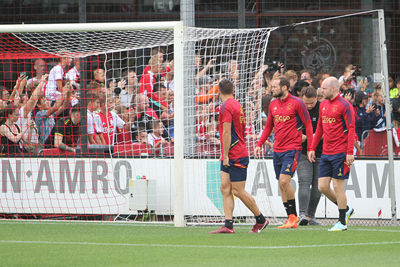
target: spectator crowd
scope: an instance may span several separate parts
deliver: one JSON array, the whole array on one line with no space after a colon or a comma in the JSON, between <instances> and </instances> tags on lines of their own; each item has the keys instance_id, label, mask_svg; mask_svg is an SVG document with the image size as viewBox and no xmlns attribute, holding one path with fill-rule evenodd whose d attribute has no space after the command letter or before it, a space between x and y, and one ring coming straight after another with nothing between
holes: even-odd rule
<instances>
[{"instance_id":1,"label":"spectator crowd","mask_svg":"<svg viewBox=\"0 0 400 267\"><path fill-rule=\"evenodd\" d=\"M140 155L172 155L174 139L174 62L167 60L163 49L158 47L151 50L150 57L142 73L137 73L136 68L127 68L118 80L112 77L106 78L106 71L101 68L94 69L82 95L80 88L81 75L79 58L60 57L56 65L49 68L50 63L43 59L33 60L34 77L29 78L25 72L20 73L12 88L0 87L0 151L2 155L10 156L19 155L37 155L55 152L59 154L78 153L84 139L90 147L105 148L113 147L113 153L122 153L129 148L138 150ZM320 87L324 79L335 74L331 73L314 73L308 70L287 70L283 64L276 62L264 65L255 73L250 74L251 82L240 99L246 115L246 141L251 154L266 121L269 103L273 100L270 84L271 80L283 74L290 83L290 93L310 102L323 101ZM381 132L386 130L386 112L392 113L392 124L396 130L400 125L400 99L399 94L400 78L390 74L389 79L391 110L387 111L384 104L384 96L380 83L372 84L371 80L361 75L360 66L348 65L338 77L342 96L355 106L356 114L356 128L357 140L354 154L363 155L363 142L371 131ZM193 101L195 105L195 128L196 150L199 155L219 155L219 135L217 130L220 102L218 95L218 83L221 78L229 78L237 89L239 85L239 63L233 59L224 63L224 72L217 74L215 70L217 63L215 58L207 59L195 55L195 95ZM269 153L273 140L273 135L268 139L265 154ZM82 126L83 114L86 114L86 125ZM86 112L82 112L82 106L86 106ZM85 97L85 104L81 103Z\"/></svg>"}]
</instances>

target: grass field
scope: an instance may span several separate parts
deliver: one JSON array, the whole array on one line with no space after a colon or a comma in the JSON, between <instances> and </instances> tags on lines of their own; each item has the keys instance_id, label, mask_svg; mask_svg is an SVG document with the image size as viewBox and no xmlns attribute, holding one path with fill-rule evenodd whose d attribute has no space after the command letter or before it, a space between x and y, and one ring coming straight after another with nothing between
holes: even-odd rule
<instances>
[{"instance_id":1,"label":"grass field","mask_svg":"<svg viewBox=\"0 0 400 267\"><path fill-rule=\"evenodd\" d=\"M110 223L28 222L0 221L0 266L229 266L386 266L400 266L400 228L388 227L351 227L345 232L327 232L328 227L305 227L289 230L279 230L271 226L259 234L248 234L249 227L241 226L235 228L236 235L209 235L208 232L217 227L197 227L175 228L169 225L150 225Z\"/></svg>"}]
</instances>

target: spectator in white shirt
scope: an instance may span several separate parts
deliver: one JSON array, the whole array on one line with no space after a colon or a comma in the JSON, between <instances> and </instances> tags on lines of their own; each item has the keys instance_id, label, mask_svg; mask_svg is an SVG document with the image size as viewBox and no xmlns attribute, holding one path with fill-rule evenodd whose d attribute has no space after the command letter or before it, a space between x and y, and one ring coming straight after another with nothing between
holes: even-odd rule
<instances>
[{"instance_id":1,"label":"spectator in white shirt","mask_svg":"<svg viewBox=\"0 0 400 267\"><path fill-rule=\"evenodd\" d=\"M41 78L47 71L47 63L42 59L37 59L34 61L34 65L33 67L35 71L35 76L27 80L27 89L31 88L34 89L33 83L38 82L39 82Z\"/></svg>"},{"instance_id":2,"label":"spectator in white shirt","mask_svg":"<svg viewBox=\"0 0 400 267\"><path fill-rule=\"evenodd\" d=\"M77 88L79 88L80 74L80 58L74 58L74 67L69 70L66 75L66 79L71 82L69 83Z\"/></svg>"},{"instance_id":3,"label":"spectator in white shirt","mask_svg":"<svg viewBox=\"0 0 400 267\"><path fill-rule=\"evenodd\" d=\"M106 144L103 134L104 130L103 129L100 117L93 112L95 112L99 109L100 105L100 101L98 95L93 94L89 94L88 96L87 113L87 128L88 138L89 144Z\"/></svg>"},{"instance_id":4,"label":"spectator in white shirt","mask_svg":"<svg viewBox=\"0 0 400 267\"><path fill-rule=\"evenodd\" d=\"M61 95L63 86L63 81L65 77L65 71L64 73L65 68L69 66L71 62L71 58L67 57L64 57L60 58L60 63L55 66L51 69L49 74L48 81L44 86L43 90L45 95L49 100L54 101L58 99Z\"/></svg>"},{"instance_id":5,"label":"spectator in white shirt","mask_svg":"<svg viewBox=\"0 0 400 267\"><path fill-rule=\"evenodd\" d=\"M164 131L164 127L162 122L158 120L152 122L152 132L148 134L148 143L154 148L161 148L159 147L165 145L169 142L162 137L162 135Z\"/></svg>"}]
</instances>

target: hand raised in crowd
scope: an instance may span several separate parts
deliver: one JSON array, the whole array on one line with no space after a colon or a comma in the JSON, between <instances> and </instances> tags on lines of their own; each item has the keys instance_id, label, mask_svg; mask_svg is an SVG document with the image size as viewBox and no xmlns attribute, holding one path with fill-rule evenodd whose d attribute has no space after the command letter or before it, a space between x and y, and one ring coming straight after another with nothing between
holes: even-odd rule
<instances>
[{"instance_id":1,"label":"hand raised in crowd","mask_svg":"<svg viewBox=\"0 0 400 267\"><path fill-rule=\"evenodd\" d=\"M44 82L47 81L49 74L44 74L41 78L40 82Z\"/></svg>"},{"instance_id":2,"label":"hand raised in crowd","mask_svg":"<svg viewBox=\"0 0 400 267\"><path fill-rule=\"evenodd\" d=\"M366 113L368 113L368 114L374 111L374 109L373 105L369 105L367 109L366 108Z\"/></svg>"},{"instance_id":3,"label":"hand raised in crowd","mask_svg":"<svg viewBox=\"0 0 400 267\"><path fill-rule=\"evenodd\" d=\"M346 94L345 92L344 98L348 101L350 102L352 98L352 96L353 96L351 92L347 92Z\"/></svg>"},{"instance_id":4,"label":"hand raised in crowd","mask_svg":"<svg viewBox=\"0 0 400 267\"><path fill-rule=\"evenodd\" d=\"M125 87L127 83L128 82L124 79L121 79L117 84L118 87L122 89L125 88Z\"/></svg>"},{"instance_id":5,"label":"hand raised in crowd","mask_svg":"<svg viewBox=\"0 0 400 267\"><path fill-rule=\"evenodd\" d=\"M360 89L361 91L365 91L369 84L368 81L368 80L366 77L360 81L361 88Z\"/></svg>"},{"instance_id":6,"label":"hand raised in crowd","mask_svg":"<svg viewBox=\"0 0 400 267\"><path fill-rule=\"evenodd\" d=\"M348 81L352 78L353 74L355 71L355 69L350 70L346 75L345 74L344 81Z\"/></svg>"},{"instance_id":7,"label":"hand raised in crowd","mask_svg":"<svg viewBox=\"0 0 400 267\"><path fill-rule=\"evenodd\" d=\"M214 67L216 62L216 58L213 58L209 60L207 64L207 67L210 68Z\"/></svg>"}]
</instances>

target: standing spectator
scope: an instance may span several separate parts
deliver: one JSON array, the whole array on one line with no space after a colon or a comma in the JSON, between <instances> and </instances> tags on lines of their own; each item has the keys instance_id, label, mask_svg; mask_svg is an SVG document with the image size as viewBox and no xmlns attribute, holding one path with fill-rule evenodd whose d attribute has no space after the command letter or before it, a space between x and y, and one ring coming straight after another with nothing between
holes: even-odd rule
<instances>
[{"instance_id":1,"label":"standing spectator","mask_svg":"<svg viewBox=\"0 0 400 267\"><path fill-rule=\"evenodd\" d=\"M105 74L105 70L100 68L98 68L94 70L93 75L93 80L99 84L101 86L99 87L105 88L105 78L106 78Z\"/></svg>"},{"instance_id":2,"label":"standing spectator","mask_svg":"<svg viewBox=\"0 0 400 267\"><path fill-rule=\"evenodd\" d=\"M345 67L345 69L343 75L339 77L339 88L341 88L343 84L344 85L349 86L353 88L357 88L357 85L356 78L354 75L355 69L356 71L356 66L354 66L351 64L350 64Z\"/></svg>"},{"instance_id":3,"label":"standing spectator","mask_svg":"<svg viewBox=\"0 0 400 267\"><path fill-rule=\"evenodd\" d=\"M70 84L76 88L80 88L80 58L74 58L74 66L68 71L66 75L66 79L70 82Z\"/></svg>"},{"instance_id":4,"label":"standing spectator","mask_svg":"<svg viewBox=\"0 0 400 267\"><path fill-rule=\"evenodd\" d=\"M174 138L174 91L170 90L168 90L167 95L168 106L168 110L167 111L163 111L161 115L161 119L163 122L166 128L167 133L170 138Z\"/></svg>"},{"instance_id":5,"label":"standing spectator","mask_svg":"<svg viewBox=\"0 0 400 267\"><path fill-rule=\"evenodd\" d=\"M135 71L131 69L123 74L123 78L118 84L118 86L122 89L119 98L120 96L121 104L122 106L128 108L131 106L133 98L139 93L139 87L137 75Z\"/></svg>"},{"instance_id":6,"label":"standing spectator","mask_svg":"<svg viewBox=\"0 0 400 267\"><path fill-rule=\"evenodd\" d=\"M397 98L398 98L399 94L399 89L396 85L395 80L395 75L393 74L389 74L388 80L389 82L389 91L390 99Z\"/></svg>"},{"instance_id":7,"label":"standing spectator","mask_svg":"<svg viewBox=\"0 0 400 267\"><path fill-rule=\"evenodd\" d=\"M33 67L35 71L35 76L27 80L26 88L34 88L37 86L33 86L33 83L38 82L40 82L41 78L47 71L47 63L42 59L37 59L34 61L34 65Z\"/></svg>"},{"instance_id":8,"label":"standing spectator","mask_svg":"<svg viewBox=\"0 0 400 267\"><path fill-rule=\"evenodd\" d=\"M393 115L392 120L393 118L393 125L396 129L400 127L400 98L399 96L392 98L392 103ZM400 87L400 80L397 86L398 87Z\"/></svg>"},{"instance_id":9,"label":"standing spectator","mask_svg":"<svg viewBox=\"0 0 400 267\"><path fill-rule=\"evenodd\" d=\"M330 74L326 72L322 72L318 74L316 80L317 78L317 83L319 89L322 85L322 83L326 78L330 77Z\"/></svg>"},{"instance_id":10,"label":"standing spectator","mask_svg":"<svg viewBox=\"0 0 400 267\"><path fill-rule=\"evenodd\" d=\"M39 140L39 145L44 145L46 140L49 136L56 122L55 117L61 114L65 109L69 108L70 104L70 100L72 88L69 85L64 87L62 97L57 100L53 106L50 105L50 101L43 95L38 99L37 107L39 110L35 115L35 123L38 128Z\"/></svg>"},{"instance_id":11,"label":"standing spectator","mask_svg":"<svg viewBox=\"0 0 400 267\"><path fill-rule=\"evenodd\" d=\"M65 69L70 65L71 61L72 61L70 57L63 57L61 58L60 59L60 63L55 66L51 69L49 74L48 81L44 86L43 88L44 94L49 100L54 102L56 100L61 96L61 94L63 87L63 81L65 77Z\"/></svg>"},{"instance_id":12,"label":"standing spectator","mask_svg":"<svg viewBox=\"0 0 400 267\"><path fill-rule=\"evenodd\" d=\"M137 94L134 100L134 107L129 112L129 119L132 123L132 129L131 127L132 135L132 140L136 140L138 132L139 127L144 128L147 132L151 132L151 121L159 119L157 115L154 110L149 108L149 99L146 95L142 94Z\"/></svg>"},{"instance_id":13,"label":"standing spectator","mask_svg":"<svg viewBox=\"0 0 400 267\"><path fill-rule=\"evenodd\" d=\"M143 127L139 127L138 130L136 137L134 140L135 143L144 144L148 147L150 147L150 144L148 142L148 135L147 130Z\"/></svg>"},{"instance_id":14,"label":"standing spectator","mask_svg":"<svg viewBox=\"0 0 400 267\"><path fill-rule=\"evenodd\" d=\"M2 150L2 154L13 156L21 154L24 151L22 143L22 139L28 141L29 143L31 130L29 131L31 127L33 127L32 121L29 121L27 127L23 130L18 126L17 121L19 117L20 112L17 106L10 104L4 110L4 118L5 122L0 126L0 131ZM28 132L28 134L25 133Z\"/></svg>"},{"instance_id":15,"label":"standing spectator","mask_svg":"<svg viewBox=\"0 0 400 267\"><path fill-rule=\"evenodd\" d=\"M290 84L290 88L289 91L292 92L293 92L293 89L298 80L298 76L296 72L293 70L289 70L285 72L284 76L288 79Z\"/></svg>"},{"instance_id":16,"label":"standing spectator","mask_svg":"<svg viewBox=\"0 0 400 267\"><path fill-rule=\"evenodd\" d=\"M122 130L123 128L127 131L131 130L128 123L127 125L116 113L112 111L114 103L112 96L103 96L100 100L100 111L98 114L100 117L102 124L103 132L103 136L106 145L114 145L117 130Z\"/></svg>"},{"instance_id":17,"label":"standing spectator","mask_svg":"<svg viewBox=\"0 0 400 267\"><path fill-rule=\"evenodd\" d=\"M369 105L367 109L366 107L368 103L369 96L366 93L362 91L358 91L356 94L355 99L355 104L356 120L355 124L356 128L355 130L359 141L363 141L363 133L372 129L376 124L376 120L377 118L375 114L374 105Z\"/></svg>"},{"instance_id":18,"label":"standing spectator","mask_svg":"<svg viewBox=\"0 0 400 267\"><path fill-rule=\"evenodd\" d=\"M300 80L304 80L310 85L312 85L313 81L312 74L310 70L302 70L300 73Z\"/></svg>"},{"instance_id":19,"label":"standing spectator","mask_svg":"<svg viewBox=\"0 0 400 267\"><path fill-rule=\"evenodd\" d=\"M298 179L299 189L298 193L299 203L299 225L319 225L315 218L316 211L320 198L321 194L318 189L318 172L320 159L322 152L322 140L318 145L316 149L316 161L313 163L309 162L307 158L307 138L305 130L303 128L302 143L302 153L298 165ZM317 99L317 92L315 88L311 86L303 88L302 93L302 98L308 110L310 116L313 129L313 133L315 133L317 126L319 115L319 109L320 103Z\"/></svg>"},{"instance_id":20,"label":"standing spectator","mask_svg":"<svg viewBox=\"0 0 400 267\"><path fill-rule=\"evenodd\" d=\"M158 61L160 65L163 63L164 59L165 50L161 47L155 47L151 49L151 59L153 59L153 63L155 61ZM150 65L146 65L146 67L144 68L142 76L147 74L151 69L151 67Z\"/></svg>"},{"instance_id":21,"label":"standing spectator","mask_svg":"<svg viewBox=\"0 0 400 267\"><path fill-rule=\"evenodd\" d=\"M96 116L95 112L99 109L100 105L100 100L98 95L94 94L89 94L88 96L87 113L87 128L88 140L89 144L106 144L103 134L104 130L101 123L101 119Z\"/></svg>"},{"instance_id":22,"label":"standing spectator","mask_svg":"<svg viewBox=\"0 0 400 267\"><path fill-rule=\"evenodd\" d=\"M174 62L172 59L167 65L165 69L164 78L164 85L167 89L168 90L174 90Z\"/></svg>"},{"instance_id":23,"label":"standing spectator","mask_svg":"<svg viewBox=\"0 0 400 267\"><path fill-rule=\"evenodd\" d=\"M374 131L379 132L386 130L386 113L385 115L386 109L384 103L383 93L381 88L379 84L378 84L375 89L373 94L374 102L372 105L376 115L377 119L376 118L376 123L374 127Z\"/></svg>"},{"instance_id":24,"label":"standing spectator","mask_svg":"<svg viewBox=\"0 0 400 267\"><path fill-rule=\"evenodd\" d=\"M161 68L160 62L159 60L155 58L151 58L149 61L148 66L149 64L150 69L146 74L142 75L142 76L139 83L140 85L140 93L143 94L148 97L155 101L159 100L157 95L154 92L155 86L158 81L157 82L157 77L160 72L160 66Z\"/></svg>"},{"instance_id":25,"label":"standing spectator","mask_svg":"<svg viewBox=\"0 0 400 267\"><path fill-rule=\"evenodd\" d=\"M28 126L32 132L29 136L31 136L26 145L24 143L26 149L33 153L37 152L37 146L39 143L39 133L37 128L33 120L32 116L32 112L36 106L37 103L42 93L42 88L45 83L48 77L47 73L41 77L40 82L32 93L31 97L25 102L21 105L20 110L20 114L17 123L21 130L24 131Z\"/></svg>"},{"instance_id":26,"label":"standing spectator","mask_svg":"<svg viewBox=\"0 0 400 267\"><path fill-rule=\"evenodd\" d=\"M196 55L195 60L196 71L196 75L195 80L197 86L199 82L199 78L208 74L209 71L215 67L216 59L217 58L213 58L208 61L207 65L203 68L202 64L202 60L200 56L198 55Z\"/></svg>"},{"instance_id":27,"label":"standing spectator","mask_svg":"<svg viewBox=\"0 0 400 267\"><path fill-rule=\"evenodd\" d=\"M47 148L54 147L64 151L75 152L81 132L80 131L80 119L81 119L78 104L70 109L70 116L66 118L62 118L58 120L53 128L49 137L46 141L45 144Z\"/></svg>"},{"instance_id":28,"label":"standing spectator","mask_svg":"<svg viewBox=\"0 0 400 267\"><path fill-rule=\"evenodd\" d=\"M147 138L148 142L153 148L157 149L167 144L169 142L163 138L162 135L164 131L164 127L162 122L158 120L156 120L152 122L152 132L148 134Z\"/></svg>"}]
</instances>

